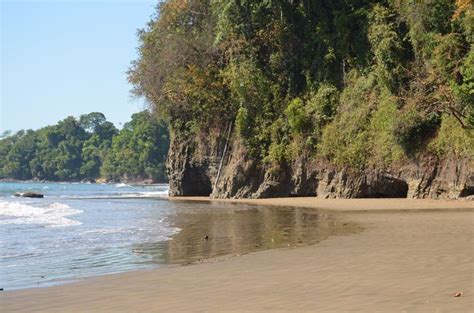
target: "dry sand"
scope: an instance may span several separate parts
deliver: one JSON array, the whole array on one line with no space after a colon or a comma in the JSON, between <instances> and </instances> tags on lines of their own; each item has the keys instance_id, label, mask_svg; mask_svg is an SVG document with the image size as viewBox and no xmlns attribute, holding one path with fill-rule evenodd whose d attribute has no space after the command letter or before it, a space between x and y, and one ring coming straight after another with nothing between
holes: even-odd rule
<instances>
[{"instance_id":1,"label":"dry sand","mask_svg":"<svg viewBox=\"0 0 474 313\"><path fill-rule=\"evenodd\" d=\"M392 200L316 200L312 198L242 200L250 203L315 207L346 211L345 218L362 224L366 229L363 233L333 237L313 246L291 249L269 250L236 257L226 257L195 265L104 276L62 286L1 292L0 297L0 311L7 312L266 312L474 312L474 248L473 243L474 201ZM458 291L464 292L460 298L452 297Z\"/></svg>"}]
</instances>

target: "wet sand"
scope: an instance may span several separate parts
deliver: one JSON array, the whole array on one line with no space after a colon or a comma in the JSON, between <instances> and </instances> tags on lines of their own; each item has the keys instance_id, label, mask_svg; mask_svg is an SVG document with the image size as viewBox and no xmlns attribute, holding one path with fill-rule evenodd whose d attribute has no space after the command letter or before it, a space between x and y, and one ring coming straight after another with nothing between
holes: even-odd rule
<instances>
[{"instance_id":1,"label":"wet sand","mask_svg":"<svg viewBox=\"0 0 474 313\"><path fill-rule=\"evenodd\" d=\"M172 225L181 229L179 233L173 236L171 240L164 242L138 245L134 248L134 252L145 253L156 259L158 264L181 264L187 265L222 256L234 256L262 250L291 247L300 247L315 244L333 236L353 234L364 230L361 226L348 220L344 214L308 208L233 204L225 203L211 204L199 202L180 202L181 205L192 204L198 212L192 214L188 212L175 214L167 218Z\"/></svg>"},{"instance_id":2,"label":"wet sand","mask_svg":"<svg viewBox=\"0 0 474 313\"><path fill-rule=\"evenodd\" d=\"M424 199L407 199L403 198L387 199L321 199L313 197L274 198L258 199L211 199L208 197L170 197L169 200L174 201L195 201L217 203L243 203L247 204L303 207L308 208L323 209L335 211L372 211L417 210L460 210L465 209L470 210L474 210L474 200L446 200Z\"/></svg>"},{"instance_id":3,"label":"wet sand","mask_svg":"<svg viewBox=\"0 0 474 313\"><path fill-rule=\"evenodd\" d=\"M240 256L223 256L195 265L105 276L85 280L77 283L54 287L1 292L0 297L0 311L8 312L265 312L474 312L474 251L473 247L474 201L394 200L317 200L310 198L286 199L243 200L247 203L323 208L343 211L344 219L362 225L366 230L351 235L335 236L311 246L261 251ZM452 297L458 291L464 292L460 298Z\"/></svg>"}]
</instances>

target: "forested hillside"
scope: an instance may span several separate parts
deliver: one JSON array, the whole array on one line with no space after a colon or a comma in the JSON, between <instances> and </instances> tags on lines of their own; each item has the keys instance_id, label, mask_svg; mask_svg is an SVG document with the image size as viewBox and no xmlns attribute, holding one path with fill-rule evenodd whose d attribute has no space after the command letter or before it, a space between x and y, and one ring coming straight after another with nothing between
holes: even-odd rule
<instances>
[{"instance_id":1,"label":"forested hillside","mask_svg":"<svg viewBox=\"0 0 474 313\"><path fill-rule=\"evenodd\" d=\"M462 166L470 185L474 144L472 132L474 124L474 13L472 0L397 1L251 0L228 1L224 0L167 0L158 5L156 15L143 30L139 31L140 55L129 70L129 81L133 84L135 94L145 97L154 109L167 118L171 126L172 141L169 159L171 194L207 194L212 192L216 196L260 196L316 194L323 168L331 168L332 174L359 177L369 171L376 171L377 181L386 177L410 184L400 171L408 166L416 167L407 177L420 180L429 175L424 166L438 167L450 160L450 167ZM301 186L301 180L313 180L312 186ZM362 196L356 193L344 196Z\"/></svg>"},{"instance_id":2,"label":"forested hillside","mask_svg":"<svg viewBox=\"0 0 474 313\"><path fill-rule=\"evenodd\" d=\"M54 125L45 127L36 131L30 130L20 131L13 135L5 134L4 138L0 140L0 179L68 181L93 180L100 178L110 181L146 181L161 182L166 181L165 162L169 144L169 137L167 128L160 123L147 111L143 111L132 116L132 120L124 125L120 131L99 112L82 115L79 119L68 117Z\"/></svg>"}]
</instances>

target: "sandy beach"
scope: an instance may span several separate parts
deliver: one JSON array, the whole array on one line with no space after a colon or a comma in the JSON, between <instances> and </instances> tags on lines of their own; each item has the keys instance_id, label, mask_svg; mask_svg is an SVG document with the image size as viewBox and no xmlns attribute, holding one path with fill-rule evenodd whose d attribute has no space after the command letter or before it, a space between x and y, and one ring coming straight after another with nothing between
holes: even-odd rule
<instances>
[{"instance_id":1,"label":"sandy beach","mask_svg":"<svg viewBox=\"0 0 474 313\"><path fill-rule=\"evenodd\" d=\"M335 211L350 211L354 212L377 211L403 211L407 210L411 211L418 210L453 210L457 211L466 209L469 210L474 210L474 200L448 200L426 199L407 199L403 198L389 199L377 198L379 199L322 199L310 197L274 198L256 199L211 199L208 197L170 197L169 201L196 201L218 203L240 203L260 205L287 206L302 207Z\"/></svg>"},{"instance_id":2,"label":"sandy beach","mask_svg":"<svg viewBox=\"0 0 474 313\"><path fill-rule=\"evenodd\" d=\"M340 211L346 220L360 224L365 230L355 234L331 237L312 246L261 251L240 256L227 256L209 260L199 264L103 276L59 286L0 292L0 311L5 312L474 312L474 247L473 243L474 215L474 201L460 201L390 199L356 200L319 200L312 198L284 198L286 199L230 200L223 201L270 205L293 206ZM206 198L185 198L194 201L210 201ZM461 297L453 297L456 292L462 292Z\"/></svg>"}]
</instances>

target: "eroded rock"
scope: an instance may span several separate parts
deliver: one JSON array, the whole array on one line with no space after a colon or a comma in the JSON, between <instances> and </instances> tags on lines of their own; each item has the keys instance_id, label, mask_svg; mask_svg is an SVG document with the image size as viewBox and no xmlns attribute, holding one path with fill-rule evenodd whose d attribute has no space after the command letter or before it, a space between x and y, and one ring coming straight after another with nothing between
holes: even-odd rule
<instances>
[{"instance_id":1,"label":"eroded rock","mask_svg":"<svg viewBox=\"0 0 474 313\"><path fill-rule=\"evenodd\" d=\"M386 169L368 168L361 171L355 171L344 168L337 168L325 162L314 160L304 155L291 164L278 167L261 163L250 157L239 138L230 137L229 149L224 156L225 137L221 135L204 138L196 138L181 140L174 138L171 143L168 167L171 196L210 196L216 198L254 198L316 196L320 198L441 198L446 199L469 198L474 194L474 160L449 158L441 160L434 156L424 156L401 165ZM217 175L221 161L223 165L219 175Z\"/></svg>"}]
</instances>

